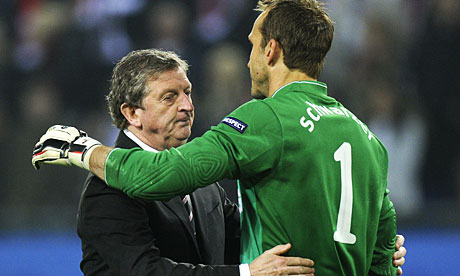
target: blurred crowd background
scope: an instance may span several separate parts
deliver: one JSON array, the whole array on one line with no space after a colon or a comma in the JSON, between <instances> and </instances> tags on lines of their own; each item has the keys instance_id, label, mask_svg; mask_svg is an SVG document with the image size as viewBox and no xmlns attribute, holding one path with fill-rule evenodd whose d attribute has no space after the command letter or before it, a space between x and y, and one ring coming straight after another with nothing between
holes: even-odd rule
<instances>
[{"instance_id":1,"label":"blurred crowd background","mask_svg":"<svg viewBox=\"0 0 460 276\"><path fill-rule=\"evenodd\" d=\"M75 125L106 144L112 144L118 132L111 124L105 100L112 69L115 63L132 50L152 47L175 51L192 65L188 75L192 83L196 118L192 137L199 136L235 108L250 99L250 81L247 66L250 48L247 38L257 14L254 10L257 0L178 0L158 1L136 0L0 0L0 157L0 233L36 231L74 231L79 198L86 174L81 170L51 166L35 171L30 162L34 143L53 124ZM330 0L325 2L336 28L333 45L320 80L328 84L328 93L343 103L367 124L374 133L383 141L390 153L389 186L398 217L399 227L405 229L425 227L440 228L458 228L460 221L460 0ZM235 200L235 187L231 181L223 181L231 198Z\"/></svg>"}]
</instances>

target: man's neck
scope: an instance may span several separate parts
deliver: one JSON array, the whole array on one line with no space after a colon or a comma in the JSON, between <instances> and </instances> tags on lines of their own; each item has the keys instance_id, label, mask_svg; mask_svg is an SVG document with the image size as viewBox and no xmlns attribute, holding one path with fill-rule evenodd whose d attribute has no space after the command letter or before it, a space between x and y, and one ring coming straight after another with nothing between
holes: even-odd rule
<instances>
[{"instance_id":1,"label":"man's neck","mask_svg":"<svg viewBox=\"0 0 460 276\"><path fill-rule=\"evenodd\" d=\"M273 70L271 76L270 75L269 88L269 92L268 97L271 97L277 90L286 85L295 81L315 81L318 79L315 79L302 72L296 70L292 71L284 67L285 68L280 68L280 70Z\"/></svg>"},{"instance_id":2,"label":"man's neck","mask_svg":"<svg viewBox=\"0 0 460 276\"><path fill-rule=\"evenodd\" d=\"M123 131L126 135L129 138L139 146L143 149L149 151L153 152L157 152L159 151L155 148L149 145L144 142L132 132L128 129L124 129Z\"/></svg>"}]
</instances>

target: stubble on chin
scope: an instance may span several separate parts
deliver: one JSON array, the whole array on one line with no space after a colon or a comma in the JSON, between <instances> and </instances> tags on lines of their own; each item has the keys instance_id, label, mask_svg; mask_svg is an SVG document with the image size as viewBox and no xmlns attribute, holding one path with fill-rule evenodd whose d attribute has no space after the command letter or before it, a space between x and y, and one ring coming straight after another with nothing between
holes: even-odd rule
<instances>
[{"instance_id":1,"label":"stubble on chin","mask_svg":"<svg viewBox=\"0 0 460 276\"><path fill-rule=\"evenodd\" d=\"M255 84L254 81L253 81L251 89L251 96L255 99L264 99L268 96L266 96L268 93L268 78L266 78L262 81L257 81L258 85Z\"/></svg>"},{"instance_id":2,"label":"stubble on chin","mask_svg":"<svg viewBox=\"0 0 460 276\"><path fill-rule=\"evenodd\" d=\"M251 94L251 96L255 99L264 99L267 97L261 94Z\"/></svg>"}]
</instances>

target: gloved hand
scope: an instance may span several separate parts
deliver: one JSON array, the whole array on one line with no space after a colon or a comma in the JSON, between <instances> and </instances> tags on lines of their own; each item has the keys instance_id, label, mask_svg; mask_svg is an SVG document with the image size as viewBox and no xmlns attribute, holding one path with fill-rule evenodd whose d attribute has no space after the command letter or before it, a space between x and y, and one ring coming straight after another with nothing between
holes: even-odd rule
<instances>
[{"instance_id":1,"label":"gloved hand","mask_svg":"<svg viewBox=\"0 0 460 276\"><path fill-rule=\"evenodd\" d=\"M100 142L87 136L86 132L79 130L75 127L59 125L56 125L49 128L45 134L41 137L39 141L35 146L32 158L32 165L38 170L42 164L54 164L68 166L74 165L84 169L89 170L89 162L91 153L97 146L102 144Z\"/></svg>"}]
</instances>

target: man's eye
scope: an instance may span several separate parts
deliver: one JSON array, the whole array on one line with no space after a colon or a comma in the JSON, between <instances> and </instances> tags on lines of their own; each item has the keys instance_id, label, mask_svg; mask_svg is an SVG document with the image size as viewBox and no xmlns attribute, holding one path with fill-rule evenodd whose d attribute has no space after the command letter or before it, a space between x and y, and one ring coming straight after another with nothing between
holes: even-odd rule
<instances>
[{"instance_id":1,"label":"man's eye","mask_svg":"<svg viewBox=\"0 0 460 276\"><path fill-rule=\"evenodd\" d=\"M167 95L163 97L163 100L166 101L172 101L174 99L175 95Z\"/></svg>"}]
</instances>

